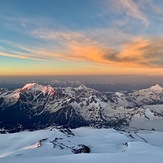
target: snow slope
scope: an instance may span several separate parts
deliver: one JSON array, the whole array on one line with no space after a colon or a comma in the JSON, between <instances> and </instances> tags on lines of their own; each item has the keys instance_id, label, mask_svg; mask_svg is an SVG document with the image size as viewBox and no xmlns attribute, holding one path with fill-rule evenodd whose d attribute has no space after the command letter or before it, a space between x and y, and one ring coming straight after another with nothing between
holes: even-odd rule
<instances>
[{"instance_id":1,"label":"snow slope","mask_svg":"<svg viewBox=\"0 0 163 163\"><path fill-rule=\"evenodd\" d=\"M18 133L10 134L0 134L0 163L15 163L19 162L26 163L44 163L46 162L51 163L55 162L60 163L80 163L87 162L85 163L114 162L119 162L123 163L130 162L135 163L140 162L140 163L145 161L149 163L163 163L163 142L162 138L163 134L162 132L151 131L125 132L117 131L113 129L98 129L87 127L83 127L81 128L73 129L68 133L58 129L50 129L42 130L31 132L26 131ZM83 144L87 146L91 149L91 152L86 154L74 154L71 150L79 145L79 144Z\"/></svg>"}]
</instances>

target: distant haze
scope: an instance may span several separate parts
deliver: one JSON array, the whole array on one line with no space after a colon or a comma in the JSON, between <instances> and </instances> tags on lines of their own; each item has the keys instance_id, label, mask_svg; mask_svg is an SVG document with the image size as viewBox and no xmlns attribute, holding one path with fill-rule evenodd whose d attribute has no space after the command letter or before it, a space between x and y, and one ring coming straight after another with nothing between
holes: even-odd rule
<instances>
[{"instance_id":1,"label":"distant haze","mask_svg":"<svg viewBox=\"0 0 163 163\"><path fill-rule=\"evenodd\" d=\"M126 91L130 91L134 89L140 89L149 87L156 84L163 86L163 76L153 76L133 75L111 75L105 76L107 75L101 75L97 76L97 75L88 76L84 75L85 76L1 76L0 79L0 87L5 87L11 89L13 89L21 87L25 84L31 82L36 82L46 84L51 84L52 81L58 80L63 82L64 81L79 81L90 87L91 87L100 91Z\"/></svg>"}]
</instances>

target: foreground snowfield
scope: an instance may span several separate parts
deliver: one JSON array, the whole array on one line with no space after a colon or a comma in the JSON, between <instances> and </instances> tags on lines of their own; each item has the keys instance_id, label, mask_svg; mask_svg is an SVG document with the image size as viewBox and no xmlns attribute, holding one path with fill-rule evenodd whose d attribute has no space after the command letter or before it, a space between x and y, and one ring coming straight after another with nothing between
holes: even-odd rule
<instances>
[{"instance_id":1,"label":"foreground snowfield","mask_svg":"<svg viewBox=\"0 0 163 163\"><path fill-rule=\"evenodd\" d=\"M60 163L71 163L75 162L80 163L86 162L91 163L91 162L96 163L102 162L106 163L111 162L129 162L136 163L145 161L149 163L163 163L163 132L152 131L126 132L117 131L113 129L97 129L85 127L74 129L73 128L72 133L63 132L57 129L49 129L30 132L27 131L18 133L10 134L0 134L0 163L19 163L17 162L26 163L46 163L44 162L53 163L55 162ZM77 148L79 144L82 144L90 147L91 151L89 154L74 154L71 149Z\"/></svg>"}]
</instances>

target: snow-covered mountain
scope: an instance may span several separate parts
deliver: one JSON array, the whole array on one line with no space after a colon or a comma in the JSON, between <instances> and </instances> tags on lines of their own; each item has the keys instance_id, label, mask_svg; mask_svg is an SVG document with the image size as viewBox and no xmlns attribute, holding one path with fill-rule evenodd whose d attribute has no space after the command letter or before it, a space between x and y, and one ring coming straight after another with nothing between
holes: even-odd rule
<instances>
[{"instance_id":1,"label":"snow-covered mountain","mask_svg":"<svg viewBox=\"0 0 163 163\"><path fill-rule=\"evenodd\" d=\"M66 125L73 128L84 126L111 127L120 128L125 127L135 128L163 130L163 127L160 125L163 121L163 88L158 85L153 86L147 89L140 90L125 94L118 92L111 94L107 94L99 92L93 89L89 88L82 84L77 87L65 87L61 88L59 87L53 88L51 85L45 86L35 83L29 83L22 88L10 91L4 89L0 89L0 127L2 128L11 129L15 131L22 129L35 129L44 128L55 124L60 125Z\"/></svg>"},{"instance_id":2,"label":"snow-covered mountain","mask_svg":"<svg viewBox=\"0 0 163 163\"><path fill-rule=\"evenodd\" d=\"M149 104L148 105L154 104L158 105L156 104L163 104L163 88L157 84L155 86L151 86L150 88L137 91L134 92L130 94L129 95L135 99L137 103L139 103L141 105Z\"/></svg>"}]
</instances>

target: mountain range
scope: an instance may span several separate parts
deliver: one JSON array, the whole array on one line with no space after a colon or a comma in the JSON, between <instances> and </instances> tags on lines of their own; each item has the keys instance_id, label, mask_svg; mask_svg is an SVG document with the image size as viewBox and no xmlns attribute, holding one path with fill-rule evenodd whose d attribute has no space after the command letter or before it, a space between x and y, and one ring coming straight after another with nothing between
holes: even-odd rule
<instances>
[{"instance_id":1,"label":"mountain range","mask_svg":"<svg viewBox=\"0 0 163 163\"><path fill-rule=\"evenodd\" d=\"M115 92L117 93L105 93L89 88L82 84L76 87L57 87L55 88L49 85L45 86L35 83L28 83L24 87L14 90L9 90L2 88L0 90L0 124L1 132L8 130L10 132L14 132L27 129L32 130L40 129L55 125L62 125L67 126L72 128L76 128L82 126L92 126L100 128L103 127L112 127L118 129L141 129L158 130L163 131L162 123L163 121L163 88L157 84L147 89L144 89L127 93Z\"/></svg>"}]
</instances>

